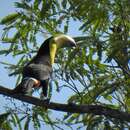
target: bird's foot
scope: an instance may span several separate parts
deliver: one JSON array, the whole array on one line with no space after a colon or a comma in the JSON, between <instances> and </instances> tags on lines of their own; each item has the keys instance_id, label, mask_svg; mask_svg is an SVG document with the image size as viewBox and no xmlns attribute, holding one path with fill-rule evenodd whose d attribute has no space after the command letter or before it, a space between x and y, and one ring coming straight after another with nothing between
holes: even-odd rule
<instances>
[{"instance_id":1,"label":"bird's foot","mask_svg":"<svg viewBox=\"0 0 130 130\"><path fill-rule=\"evenodd\" d=\"M41 93L40 99L48 103L50 102L50 98L47 97L42 94Z\"/></svg>"},{"instance_id":2,"label":"bird's foot","mask_svg":"<svg viewBox=\"0 0 130 130\"><path fill-rule=\"evenodd\" d=\"M46 98L42 100L44 101L44 102L49 104L50 103L50 99L48 98Z\"/></svg>"}]
</instances>

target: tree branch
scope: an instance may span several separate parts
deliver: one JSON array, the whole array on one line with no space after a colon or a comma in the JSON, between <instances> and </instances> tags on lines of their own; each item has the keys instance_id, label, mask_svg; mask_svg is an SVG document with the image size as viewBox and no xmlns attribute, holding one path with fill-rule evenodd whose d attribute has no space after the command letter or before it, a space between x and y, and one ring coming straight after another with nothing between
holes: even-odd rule
<instances>
[{"instance_id":1,"label":"tree branch","mask_svg":"<svg viewBox=\"0 0 130 130\"><path fill-rule=\"evenodd\" d=\"M28 103L31 104L38 106L45 107L49 109L53 109L53 110L66 112L77 113L86 113L91 114L89 113L96 115L103 115L109 118L114 118L121 121L125 121L130 122L130 114L126 112L120 111L118 109L114 109L100 105L87 105L83 104L85 105L68 104L53 103L53 102L48 103L35 97L28 96L20 94L15 94L14 95L13 90L6 88L2 86L0 86L0 94L4 95L20 100Z\"/></svg>"}]
</instances>

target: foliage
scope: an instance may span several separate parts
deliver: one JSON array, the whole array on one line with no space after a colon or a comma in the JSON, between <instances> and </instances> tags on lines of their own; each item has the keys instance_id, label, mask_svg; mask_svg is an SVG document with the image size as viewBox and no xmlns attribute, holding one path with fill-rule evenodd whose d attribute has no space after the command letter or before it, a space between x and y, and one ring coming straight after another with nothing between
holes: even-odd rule
<instances>
[{"instance_id":1,"label":"foliage","mask_svg":"<svg viewBox=\"0 0 130 130\"><path fill-rule=\"evenodd\" d=\"M17 12L9 15L5 17L1 20L1 24L4 26L3 30L3 34L1 39L3 43L0 44L6 44L6 48L0 50L1 55L6 55L10 54L14 57L20 56L20 58L16 65L13 65L9 63L2 62L0 63L5 64L6 68L10 70L10 76L20 74L23 66L36 52L39 47L38 39L41 34L45 38L58 32L67 33L70 26L78 21L80 26L78 32L82 32L82 36L78 36L74 37L78 45L75 49L65 49L59 51L56 60L56 65L54 69L55 77L54 83L59 93L62 88L68 87L74 92L68 100L69 103L84 104L100 104L127 112L130 112L130 104L129 106L130 96L130 57L130 1L128 0L64 0L59 1L57 0L21 0L21 2L15 2L15 7L18 8ZM56 128L63 129L59 126L64 125L68 126L68 129L72 129L75 123L77 126L77 130L84 127L87 129L105 129L103 130L111 129L116 130L130 128L129 123L107 118L102 116L95 116L92 114L73 114L69 113L65 114L63 120L54 121L49 117L49 113L41 108L33 106L31 112L22 114L24 115L20 120L16 113L9 117L13 120L14 126L18 123L18 128L21 129L21 120L24 120L24 129L28 130L30 122L33 122L35 129L39 129L43 123L50 125L54 129ZM6 116L0 116L0 120L5 121L5 123L9 122L7 114ZM11 126L9 124L7 129L11 130ZM63 85L60 85L59 81L63 81ZM13 30L14 33L10 35ZM18 81L21 80L19 76ZM44 121L40 122L40 120Z\"/></svg>"}]
</instances>

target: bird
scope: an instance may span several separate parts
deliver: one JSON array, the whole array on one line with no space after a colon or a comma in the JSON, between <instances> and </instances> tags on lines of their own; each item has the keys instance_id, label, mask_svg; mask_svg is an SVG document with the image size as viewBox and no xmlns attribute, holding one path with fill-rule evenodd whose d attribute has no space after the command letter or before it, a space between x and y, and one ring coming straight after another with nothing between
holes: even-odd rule
<instances>
[{"instance_id":1,"label":"bird","mask_svg":"<svg viewBox=\"0 0 130 130\"><path fill-rule=\"evenodd\" d=\"M64 34L59 34L52 36L45 40L41 46L40 47L37 53L23 68L22 75L22 79L20 84L14 89L14 93L18 93L26 95L32 95L33 89L35 90L37 88L42 88L42 92L41 96L43 100L48 99L47 95L48 93L48 87L49 81L51 77L52 71L52 65L54 64L55 60L56 53L60 48L69 47L76 47L76 43L74 39L68 35Z\"/></svg>"}]
</instances>

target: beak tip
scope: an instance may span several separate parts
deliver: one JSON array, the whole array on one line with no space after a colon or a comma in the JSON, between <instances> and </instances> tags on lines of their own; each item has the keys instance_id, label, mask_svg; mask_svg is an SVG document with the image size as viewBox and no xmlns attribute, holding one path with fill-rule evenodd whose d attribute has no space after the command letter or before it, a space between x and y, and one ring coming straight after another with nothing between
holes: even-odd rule
<instances>
[{"instance_id":1,"label":"beak tip","mask_svg":"<svg viewBox=\"0 0 130 130\"><path fill-rule=\"evenodd\" d=\"M73 47L76 47L77 46L76 41L74 44L73 42Z\"/></svg>"}]
</instances>

